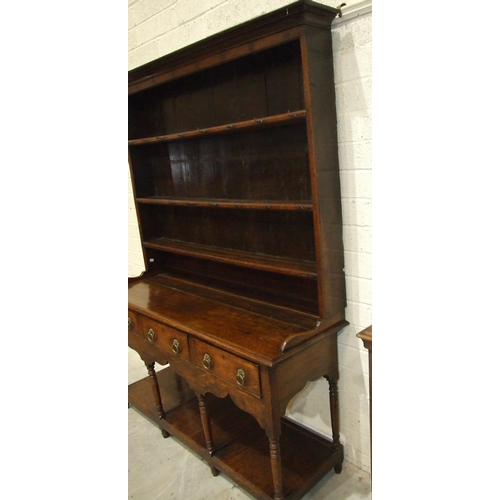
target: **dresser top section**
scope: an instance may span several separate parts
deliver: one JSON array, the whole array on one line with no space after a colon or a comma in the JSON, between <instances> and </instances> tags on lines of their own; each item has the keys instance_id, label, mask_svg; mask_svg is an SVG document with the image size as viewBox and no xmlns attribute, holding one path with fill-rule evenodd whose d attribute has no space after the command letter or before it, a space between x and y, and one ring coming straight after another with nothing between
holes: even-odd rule
<instances>
[{"instance_id":1,"label":"dresser top section","mask_svg":"<svg viewBox=\"0 0 500 500\"><path fill-rule=\"evenodd\" d=\"M129 93L134 93L182 76L206 69L249 53L260 51L285 41L298 38L303 32L304 27L309 26L330 30L332 21L340 13L337 9L308 0L300 0L269 13L216 34L145 64L129 71Z\"/></svg>"}]
</instances>

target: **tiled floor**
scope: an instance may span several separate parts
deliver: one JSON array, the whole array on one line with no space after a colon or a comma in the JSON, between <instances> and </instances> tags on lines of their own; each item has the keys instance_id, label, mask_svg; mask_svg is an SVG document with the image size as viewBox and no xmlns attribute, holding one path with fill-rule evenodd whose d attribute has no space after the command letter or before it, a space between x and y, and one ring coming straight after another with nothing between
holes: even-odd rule
<instances>
[{"instance_id":1,"label":"tiled floor","mask_svg":"<svg viewBox=\"0 0 500 500\"><path fill-rule=\"evenodd\" d=\"M185 448L173 438L164 439L157 427L153 425L131 407L129 413L129 499L142 500L252 500L250 496L243 492L222 474L213 477L207 464ZM337 475L332 471L305 496L304 500L371 500L370 475L345 461L342 473ZM142 362L135 352L129 351L129 383L145 377L147 373Z\"/></svg>"}]
</instances>

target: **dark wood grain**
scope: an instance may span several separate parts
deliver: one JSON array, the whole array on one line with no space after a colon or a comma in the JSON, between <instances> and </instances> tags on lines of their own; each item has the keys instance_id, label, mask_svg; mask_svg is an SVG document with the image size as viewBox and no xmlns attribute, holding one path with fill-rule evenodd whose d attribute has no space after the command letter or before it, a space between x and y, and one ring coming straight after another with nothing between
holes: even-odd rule
<instances>
[{"instance_id":1,"label":"dark wood grain","mask_svg":"<svg viewBox=\"0 0 500 500\"><path fill-rule=\"evenodd\" d=\"M129 103L130 118L136 125L129 130L131 143L140 143L143 138L163 136L162 140L174 139L177 133L189 137L197 134L199 129L206 130L210 133L217 133L224 130L228 124L238 124L243 127L259 125L263 119L266 124L276 121L295 119L288 112L304 116L302 92L301 84L300 55L296 48L297 42L291 42L263 52L259 52L219 65L204 72L201 79L198 74L182 78L131 96Z\"/></svg>"},{"instance_id":2,"label":"dark wood grain","mask_svg":"<svg viewBox=\"0 0 500 500\"><path fill-rule=\"evenodd\" d=\"M294 200L312 201L309 175L306 126L303 119L301 123L286 123L280 127L240 130L224 134L205 134L197 133L197 137L186 140L179 139L175 141L152 141L129 147L134 176L139 174L141 181L135 194L139 197L166 196L180 198L236 199L285 201Z\"/></svg>"},{"instance_id":3,"label":"dark wood grain","mask_svg":"<svg viewBox=\"0 0 500 500\"><path fill-rule=\"evenodd\" d=\"M238 251L234 249L226 249L211 245L206 245L181 241L173 239L159 238L160 239L150 240L144 242L145 247L188 256L203 257L204 259L247 267L255 269L273 271L273 272L308 278L313 278L317 275L315 262L295 260L289 258L259 254L258 255L243 251Z\"/></svg>"},{"instance_id":4,"label":"dark wood grain","mask_svg":"<svg viewBox=\"0 0 500 500\"><path fill-rule=\"evenodd\" d=\"M317 201L314 212L314 219L316 242L316 258L322 268L318 278L320 311L321 316L326 317L344 309L346 305L342 233L340 186L336 122L336 118L332 55L332 43L330 34L316 28L307 26L301 44L305 81L304 88L306 101L311 172L311 183L313 198ZM325 87L330 90L325 92Z\"/></svg>"},{"instance_id":5,"label":"dark wood grain","mask_svg":"<svg viewBox=\"0 0 500 500\"><path fill-rule=\"evenodd\" d=\"M271 360L281 354L280 348L283 341L291 334L304 331L304 327L249 311L236 306L165 286L162 286L155 281L143 280L132 285L129 289L129 308L154 320L161 323L167 323L168 327L190 333L195 333L201 338L217 345L226 345L237 354L244 351L247 357L258 359L261 363L264 359Z\"/></svg>"},{"instance_id":6,"label":"dark wood grain","mask_svg":"<svg viewBox=\"0 0 500 500\"><path fill-rule=\"evenodd\" d=\"M178 394L176 388L184 383L177 377L169 367L158 372L159 384L167 415L161 420L156 417L154 399L148 388L147 378L132 384L129 388L129 400L136 409L149 416L150 420L161 428L165 428L177 439L185 444L189 444L196 453L206 459L210 464L231 477L243 488L257 498L268 500L273 499L274 487L269 456L269 441L263 429L258 426L250 414L237 408L230 398L218 399L209 393L204 399L206 415L210 416L211 433L213 444L212 454L208 453L201 416L198 410L198 402L195 393L186 388L183 397L173 400L172 397ZM303 486L314 483L336 464L341 462L342 457L338 450L332 449L331 442L320 436L284 418L281 422L282 433L280 440L281 463L283 480L283 490L286 498L299 499L308 489Z\"/></svg>"},{"instance_id":7,"label":"dark wood grain","mask_svg":"<svg viewBox=\"0 0 500 500\"><path fill-rule=\"evenodd\" d=\"M149 369L149 377L129 387L130 404L159 427L164 436L172 435L206 460L214 475L222 472L259 500L301 499L331 468L340 474L344 454L340 439L337 334L345 325L345 284L330 24L338 11L307 0L301 0L129 72L129 160L146 270L142 276L129 281L129 346L137 351ZM325 376L328 381L327 399L331 417L331 440L283 419L289 403L308 383ZM156 373L155 365L169 365Z\"/></svg>"},{"instance_id":8,"label":"dark wood grain","mask_svg":"<svg viewBox=\"0 0 500 500\"><path fill-rule=\"evenodd\" d=\"M287 273L278 272L274 269L259 270L254 267L244 267L234 263L208 260L197 255L170 253L160 250L145 248L145 252L149 268L147 272L149 276L170 276L187 282L238 295L244 301L251 299L270 304L274 316L277 312L274 306L285 308L291 315L303 313L314 316L314 324L318 318L317 289L316 276L304 277L291 275Z\"/></svg>"},{"instance_id":9,"label":"dark wood grain","mask_svg":"<svg viewBox=\"0 0 500 500\"><path fill-rule=\"evenodd\" d=\"M212 208L246 209L259 210L302 210L311 211L313 207L312 203L299 200L284 201L276 200L249 201L248 199L235 199L231 200L212 198L196 198L180 197L158 196L147 198L138 198L137 202L141 204L166 205L179 206L186 206Z\"/></svg>"}]
</instances>

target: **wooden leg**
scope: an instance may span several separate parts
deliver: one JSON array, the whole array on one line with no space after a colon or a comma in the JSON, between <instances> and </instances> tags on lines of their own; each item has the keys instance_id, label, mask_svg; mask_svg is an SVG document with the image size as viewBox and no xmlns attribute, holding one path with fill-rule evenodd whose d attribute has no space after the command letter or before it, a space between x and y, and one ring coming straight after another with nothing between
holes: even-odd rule
<instances>
[{"instance_id":1,"label":"wooden leg","mask_svg":"<svg viewBox=\"0 0 500 500\"><path fill-rule=\"evenodd\" d=\"M339 415L338 392L337 386L337 382L330 379L328 379L329 385L330 407L332 430L333 446L337 448L340 444L340 438Z\"/></svg>"},{"instance_id":2,"label":"wooden leg","mask_svg":"<svg viewBox=\"0 0 500 500\"><path fill-rule=\"evenodd\" d=\"M145 363L147 368L149 377L151 384L154 398L158 416L161 419L163 419L165 415L162 404L161 396L157 379L156 373L154 368L156 363L152 362L153 363ZM161 431L164 438L168 438L170 434L166 430L162 429Z\"/></svg>"},{"instance_id":3,"label":"wooden leg","mask_svg":"<svg viewBox=\"0 0 500 500\"><path fill-rule=\"evenodd\" d=\"M338 450L342 450L342 446L340 442L339 408L338 395L338 390L337 381L325 376L329 383L330 411L331 415L332 431L333 447ZM334 467L335 473L340 473L342 470L342 462Z\"/></svg>"},{"instance_id":4,"label":"wooden leg","mask_svg":"<svg viewBox=\"0 0 500 500\"><path fill-rule=\"evenodd\" d=\"M279 438L270 438L270 450L271 466L275 491L274 500L283 500L282 477L281 464L280 449Z\"/></svg>"},{"instance_id":5,"label":"wooden leg","mask_svg":"<svg viewBox=\"0 0 500 500\"><path fill-rule=\"evenodd\" d=\"M201 418L206 441L207 449L211 456L213 452L213 440L211 426L205 399L202 394L197 394L198 401ZM219 472L215 467L211 467L211 471L213 476L218 476Z\"/></svg>"}]
</instances>

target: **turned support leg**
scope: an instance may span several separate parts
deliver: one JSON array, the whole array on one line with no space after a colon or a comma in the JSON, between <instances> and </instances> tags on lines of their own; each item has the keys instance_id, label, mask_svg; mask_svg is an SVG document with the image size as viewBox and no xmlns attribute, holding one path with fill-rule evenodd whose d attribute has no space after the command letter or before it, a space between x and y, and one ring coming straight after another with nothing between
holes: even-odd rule
<instances>
[{"instance_id":1,"label":"turned support leg","mask_svg":"<svg viewBox=\"0 0 500 500\"><path fill-rule=\"evenodd\" d=\"M274 500L282 500L283 497L281 462L280 449L279 438L270 438L270 453L272 474L273 478L274 486L275 491Z\"/></svg>"},{"instance_id":2,"label":"turned support leg","mask_svg":"<svg viewBox=\"0 0 500 500\"><path fill-rule=\"evenodd\" d=\"M197 394L198 401L201 418L206 441L207 449L211 456L213 452L213 440L211 427L210 420L206 404L205 399L201 394ZM213 476L218 476L219 472L215 467L211 467L211 471Z\"/></svg>"},{"instance_id":3,"label":"turned support leg","mask_svg":"<svg viewBox=\"0 0 500 500\"><path fill-rule=\"evenodd\" d=\"M146 363L147 368L149 377L151 384L154 398L158 416L161 419L163 419L165 415L162 404L161 396L158 382L155 370L155 363L153 362L151 363ZM169 437L169 433L163 429L161 431L164 438Z\"/></svg>"},{"instance_id":4,"label":"turned support leg","mask_svg":"<svg viewBox=\"0 0 500 500\"><path fill-rule=\"evenodd\" d=\"M340 427L338 391L337 381L332 379L328 377L324 377L328 379L329 386L330 408L332 428L333 448L342 450L342 446L340 442ZM340 473L342 469L342 463L341 463L334 467L335 473Z\"/></svg>"}]
</instances>

